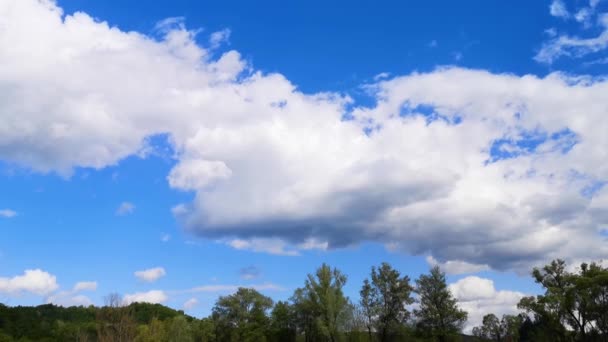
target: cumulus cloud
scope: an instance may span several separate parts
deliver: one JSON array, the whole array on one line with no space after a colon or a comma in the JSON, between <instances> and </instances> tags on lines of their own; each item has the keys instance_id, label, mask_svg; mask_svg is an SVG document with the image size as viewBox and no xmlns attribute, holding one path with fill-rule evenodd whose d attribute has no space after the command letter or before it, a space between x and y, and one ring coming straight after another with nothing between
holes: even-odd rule
<instances>
[{"instance_id":1,"label":"cumulus cloud","mask_svg":"<svg viewBox=\"0 0 608 342\"><path fill-rule=\"evenodd\" d=\"M32 270L25 270L23 275L14 276L13 278L0 277L0 292L6 293L10 295L19 295L23 293L29 293L37 295L46 295L58 289L58 285L55 276L45 271L38 269L34 269Z\"/></svg>"},{"instance_id":2,"label":"cumulus cloud","mask_svg":"<svg viewBox=\"0 0 608 342\"><path fill-rule=\"evenodd\" d=\"M123 303L126 305L137 302L157 304L163 303L168 300L168 296L164 291L160 290L152 290L145 292L138 292L124 295L123 299Z\"/></svg>"},{"instance_id":3,"label":"cumulus cloud","mask_svg":"<svg viewBox=\"0 0 608 342\"><path fill-rule=\"evenodd\" d=\"M469 276L449 285L449 289L457 300L460 308L468 312L468 319L464 331L470 333L473 327L481 325L483 316L490 313L494 314L499 318L505 314L515 315L519 313L517 305L520 300L525 294L518 292L502 290L496 290L492 280L473 276Z\"/></svg>"},{"instance_id":4,"label":"cumulus cloud","mask_svg":"<svg viewBox=\"0 0 608 342\"><path fill-rule=\"evenodd\" d=\"M162 267L154 267L156 268L152 268L144 270L134 272L134 274L139 280L149 282L153 282L157 280L166 275L166 270Z\"/></svg>"},{"instance_id":5,"label":"cumulus cloud","mask_svg":"<svg viewBox=\"0 0 608 342\"><path fill-rule=\"evenodd\" d=\"M4 209L0 210L0 217L8 218L12 218L16 216L17 216L17 212L13 210L9 209Z\"/></svg>"},{"instance_id":6,"label":"cumulus cloud","mask_svg":"<svg viewBox=\"0 0 608 342\"><path fill-rule=\"evenodd\" d=\"M573 260L599 258L608 252L600 233L607 225L606 188L601 185L608 180L607 151L597 146L607 146L608 82L601 78L575 77L554 73L544 77L511 75L451 67L375 81L365 87L377 102L371 107L359 106L343 94L330 93L304 94L281 74L264 74L249 67L235 50L216 57L193 39L200 32L188 30L177 18L160 25L161 40L133 32L125 32L80 12L66 16L53 1L11 0L0 2L0 85L4 96L0 97L0 159L40 172L55 172L68 177L75 167L103 168L150 149L150 137L164 136L173 150L176 164L166 179L175 190L194 192L194 201L173 207L173 214L190 233L227 243L234 248L295 256L306 248L332 249L374 240L407 253L432 256L438 263L467 269L474 265L486 265L490 268L528 270L530 266L558 256ZM603 47L604 36L576 47ZM562 45L554 51L576 53ZM27 97L27 102L12 100Z\"/></svg>"},{"instance_id":7,"label":"cumulus cloud","mask_svg":"<svg viewBox=\"0 0 608 342\"><path fill-rule=\"evenodd\" d=\"M46 298L46 302L65 307L76 306L88 306L93 305L93 301L88 297L84 295L80 294L74 294L70 292L62 291L51 295Z\"/></svg>"},{"instance_id":8,"label":"cumulus cloud","mask_svg":"<svg viewBox=\"0 0 608 342\"><path fill-rule=\"evenodd\" d=\"M119 206L116 211L116 215L120 216L124 216L133 213L135 209L135 205L129 202L122 202Z\"/></svg>"}]
</instances>

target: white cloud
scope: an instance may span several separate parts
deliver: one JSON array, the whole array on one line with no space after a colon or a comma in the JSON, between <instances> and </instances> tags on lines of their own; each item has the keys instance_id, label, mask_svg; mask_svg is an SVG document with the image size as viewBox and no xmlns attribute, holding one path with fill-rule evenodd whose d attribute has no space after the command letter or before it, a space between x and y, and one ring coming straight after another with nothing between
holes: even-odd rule
<instances>
[{"instance_id":1,"label":"white cloud","mask_svg":"<svg viewBox=\"0 0 608 342\"><path fill-rule=\"evenodd\" d=\"M231 33L230 29L225 29L218 31L214 32L210 35L209 42L212 49L219 47L222 43L228 42Z\"/></svg>"},{"instance_id":2,"label":"white cloud","mask_svg":"<svg viewBox=\"0 0 608 342\"><path fill-rule=\"evenodd\" d=\"M608 151L597 146L607 146L608 82L601 78L575 77L554 73L542 78L449 67L382 80L366 88L377 102L371 107L352 105L352 99L337 93L304 94L281 74L264 74L251 69L235 50L214 59L207 49L196 44L194 31L188 31L182 21L174 19L161 25L162 40L156 40L135 32L125 32L82 13L62 16L62 11L51 1L7 0L0 2L3 28L0 32L0 83L4 95L0 101L0 159L40 172L55 172L68 177L74 167L104 168L150 148L149 137L162 134L175 152L176 165L167 177L171 187L194 192L194 201L176 206L172 212L189 232L217 241L226 241L234 248L293 256L313 245L327 250L375 240L407 253L432 256L442 263L457 262L459 266L486 265L492 268L524 270L558 256L572 260L600 258L608 249L598 233L605 227L608 208L599 200L608 190L597 185L608 180ZM562 36L555 37L557 45L546 44L548 54L538 53L544 61L566 53L576 55L605 47L605 33L591 40L564 41ZM530 135L537 135L541 145L530 148ZM12 100L27 97L27 102Z\"/></svg>"},{"instance_id":3,"label":"white cloud","mask_svg":"<svg viewBox=\"0 0 608 342\"><path fill-rule=\"evenodd\" d=\"M550 64L562 57L579 58L606 50L608 47L608 13L596 13L597 1L591 1L589 7L581 7L574 15L574 20L582 24L583 28L587 29L595 25L600 32L599 35L588 37L581 37L578 35L570 35L566 34L558 35L554 34L548 41L544 43L534 58L538 62ZM556 8L561 8L565 11L562 1L555 1L551 6L551 13L553 14L554 4L559 3ZM566 11L565 17L570 17ZM556 13L562 13L558 9Z\"/></svg>"},{"instance_id":4,"label":"white cloud","mask_svg":"<svg viewBox=\"0 0 608 342\"><path fill-rule=\"evenodd\" d=\"M430 266L440 266L441 270L449 274L459 274L476 273L482 271L488 270L491 268L485 264L472 264L467 262L456 260L449 260L445 262L440 262L431 256L429 256L425 259Z\"/></svg>"},{"instance_id":5,"label":"white cloud","mask_svg":"<svg viewBox=\"0 0 608 342\"><path fill-rule=\"evenodd\" d=\"M25 292L37 295L46 295L58 289L58 285L55 276L39 269L35 269L31 270L25 270L23 275L20 275L9 278L0 277L0 291L12 295L19 295Z\"/></svg>"},{"instance_id":6,"label":"white cloud","mask_svg":"<svg viewBox=\"0 0 608 342\"><path fill-rule=\"evenodd\" d=\"M458 301L460 308L468 312L468 320L465 327L465 332L470 333L473 327L481 325L483 316L490 313L494 314L499 318L505 314L509 314L513 315L518 313L517 304L524 294L519 292L500 290L496 290L492 280L473 276L469 276L449 285L450 290Z\"/></svg>"},{"instance_id":7,"label":"white cloud","mask_svg":"<svg viewBox=\"0 0 608 342\"><path fill-rule=\"evenodd\" d=\"M116 211L116 215L123 216L128 215L134 212L135 210L135 205L129 202L122 202L119 206Z\"/></svg>"},{"instance_id":8,"label":"white cloud","mask_svg":"<svg viewBox=\"0 0 608 342\"><path fill-rule=\"evenodd\" d=\"M81 281L83 282L78 282L74 285L73 290L74 292L83 291L95 291L97 288L97 282L93 281Z\"/></svg>"},{"instance_id":9,"label":"white cloud","mask_svg":"<svg viewBox=\"0 0 608 342\"><path fill-rule=\"evenodd\" d=\"M191 298L184 302L183 307L184 310L190 310L197 306L199 303L198 299L194 298Z\"/></svg>"},{"instance_id":10,"label":"white cloud","mask_svg":"<svg viewBox=\"0 0 608 342\"><path fill-rule=\"evenodd\" d=\"M168 300L168 296L164 291L158 290L152 290L145 292L138 292L124 295L123 299L123 303L126 305L136 302L143 302L147 303L158 304L163 303Z\"/></svg>"},{"instance_id":11,"label":"white cloud","mask_svg":"<svg viewBox=\"0 0 608 342\"><path fill-rule=\"evenodd\" d=\"M0 217L8 218L12 218L16 216L17 216L17 212L13 211L15 210L7 209L3 209L1 210L0 211Z\"/></svg>"},{"instance_id":12,"label":"white cloud","mask_svg":"<svg viewBox=\"0 0 608 342\"><path fill-rule=\"evenodd\" d=\"M550 14L555 17L564 18L568 18L570 15L565 5L562 0L553 0L550 5L549 8L550 10Z\"/></svg>"},{"instance_id":13,"label":"white cloud","mask_svg":"<svg viewBox=\"0 0 608 342\"><path fill-rule=\"evenodd\" d=\"M171 235L167 233L163 233L161 236L161 241L163 242L167 242L171 239Z\"/></svg>"},{"instance_id":14,"label":"white cloud","mask_svg":"<svg viewBox=\"0 0 608 342\"><path fill-rule=\"evenodd\" d=\"M166 270L162 267L154 267L156 268L152 268L144 270L134 272L134 275L140 280L148 282L153 282L157 280L166 275Z\"/></svg>"},{"instance_id":15,"label":"white cloud","mask_svg":"<svg viewBox=\"0 0 608 342\"><path fill-rule=\"evenodd\" d=\"M299 255L299 252L283 240L274 238L255 238L250 240L238 239L234 239L227 242L229 246L235 249L242 250L247 250L257 252L261 252L275 255L294 256Z\"/></svg>"}]
</instances>

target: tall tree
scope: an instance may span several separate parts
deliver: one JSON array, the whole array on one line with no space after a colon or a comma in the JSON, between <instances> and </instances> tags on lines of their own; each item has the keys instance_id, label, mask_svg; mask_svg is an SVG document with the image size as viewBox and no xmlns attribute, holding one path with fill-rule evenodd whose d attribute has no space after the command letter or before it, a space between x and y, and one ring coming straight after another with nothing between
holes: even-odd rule
<instances>
[{"instance_id":1,"label":"tall tree","mask_svg":"<svg viewBox=\"0 0 608 342\"><path fill-rule=\"evenodd\" d=\"M399 272L391 267L388 263L382 263L379 268L372 267L371 274L371 283L366 279L360 292L361 296L361 305L364 309L368 322L368 333L371 338L371 327L375 328L381 341L387 341L391 339L391 336L398 332L402 326L410 318L410 313L407 309L407 305L412 304L414 301L411 295L413 288L410 284L410 280L408 276L401 276Z\"/></svg>"},{"instance_id":2,"label":"tall tree","mask_svg":"<svg viewBox=\"0 0 608 342\"><path fill-rule=\"evenodd\" d=\"M265 341L269 328L269 319L267 315L268 311L272 308L273 301L268 297L264 296L254 289L246 288L239 288L235 294L227 296L220 297L216 303L212 311L212 317L216 321L217 337L218 341Z\"/></svg>"},{"instance_id":3,"label":"tall tree","mask_svg":"<svg viewBox=\"0 0 608 342\"><path fill-rule=\"evenodd\" d=\"M347 280L346 275L342 274L337 268L333 269L324 263L314 274L309 274L305 282L304 288L296 290L293 297L295 309L305 318L309 330L311 322L314 327L315 340L327 340L334 342L338 340L340 329L347 317L349 308L349 303L342 290Z\"/></svg>"},{"instance_id":4,"label":"tall tree","mask_svg":"<svg viewBox=\"0 0 608 342\"><path fill-rule=\"evenodd\" d=\"M442 342L447 341L450 337L460 332L467 318L467 313L458 308L456 300L448 289L444 274L437 265L431 269L430 274L426 275L421 275L416 281L416 287L415 291L419 297L419 308L413 311L417 318L417 326L427 335L437 339Z\"/></svg>"}]
</instances>

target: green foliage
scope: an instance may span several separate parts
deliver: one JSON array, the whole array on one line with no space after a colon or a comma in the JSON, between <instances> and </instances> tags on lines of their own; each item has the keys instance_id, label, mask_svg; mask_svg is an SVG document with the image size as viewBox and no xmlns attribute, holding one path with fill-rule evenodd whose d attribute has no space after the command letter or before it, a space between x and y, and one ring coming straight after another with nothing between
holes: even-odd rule
<instances>
[{"instance_id":1,"label":"green foliage","mask_svg":"<svg viewBox=\"0 0 608 342\"><path fill-rule=\"evenodd\" d=\"M414 301L411 295L413 289L410 283L409 277L405 276L401 277L400 273L394 269L387 263L383 263L378 269L372 266L371 277L371 283L366 279L360 292L361 296L360 303L364 313L369 336L371 337L371 332L373 328L378 334L380 341L389 341L392 337L400 332L401 328L410 317L410 313L407 309L407 305L411 305Z\"/></svg>"},{"instance_id":2,"label":"green foliage","mask_svg":"<svg viewBox=\"0 0 608 342\"><path fill-rule=\"evenodd\" d=\"M213 310L212 316L218 328L216 336L219 341L265 341L270 324L267 312L272 308L273 302L270 298L263 295L253 289L239 288L235 294L219 298Z\"/></svg>"},{"instance_id":3,"label":"green foliage","mask_svg":"<svg viewBox=\"0 0 608 342\"><path fill-rule=\"evenodd\" d=\"M590 264L582 263L577 273L567 272L565 261L557 259L540 269L535 268L532 273L534 280L546 289L543 295L523 298L517 306L527 312L532 314L535 321L542 325L543 334L556 341L567 341L571 340L592 341L608 335L607 323L608 317L608 270L600 265L595 263Z\"/></svg>"},{"instance_id":4,"label":"green foliage","mask_svg":"<svg viewBox=\"0 0 608 342\"><path fill-rule=\"evenodd\" d=\"M340 333L349 315L349 301L344 295L342 290L348 278L336 268L332 269L328 265L324 264L318 268L315 274L309 274L305 282L304 288L296 290L292 298L296 310L301 313L300 318L304 324L303 329L309 341L309 337L316 341L330 341L334 342L339 340Z\"/></svg>"},{"instance_id":5,"label":"green foliage","mask_svg":"<svg viewBox=\"0 0 608 342\"><path fill-rule=\"evenodd\" d=\"M456 300L452 295L447 286L444 273L436 266L430 270L430 275L421 275L416 282L416 292L419 297L419 308L414 311L417 318L417 326L425 336L435 338L440 341L446 341L450 340L460 332L467 318L467 313L459 309L457 305Z\"/></svg>"},{"instance_id":6,"label":"green foliage","mask_svg":"<svg viewBox=\"0 0 608 342\"><path fill-rule=\"evenodd\" d=\"M490 313L483 317L482 326L473 328L473 335L483 339L500 342L501 341L519 341L519 330L523 321L523 316L504 315L500 321L494 314Z\"/></svg>"},{"instance_id":7,"label":"green foliage","mask_svg":"<svg viewBox=\"0 0 608 342\"><path fill-rule=\"evenodd\" d=\"M355 306L342 292L348 278L339 271L324 264L306 278L304 286L295 290L289 302L279 301L273 306L273 300L252 289L239 288L236 293L218 298L210 317L198 319L159 304L135 303L123 307L120 295L112 294L106 298L106 305L102 307L61 307L49 304L32 307L10 307L0 303L0 342L56 341L215 342L309 342L324 341L339 342L404 341L517 341L543 342L608 341L608 269L596 263L583 264L574 272L569 272L564 261L556 260L540 269L533 269L533 278L546 289L544 294L534 297L524 297L518 306L526 312L516 316L505 315L500 319L492 314L485 315L482 326L474 328L475 337L459 334L468 314L460 309L447 286L444 274L436 267L416 280L415 290L411 287L410 280L386 263L372 269L370 276L361 286L359 303ZM412 290L417 294L418 308L411 314L407 309L412 302Z\"/></svg>"}]
</instances>

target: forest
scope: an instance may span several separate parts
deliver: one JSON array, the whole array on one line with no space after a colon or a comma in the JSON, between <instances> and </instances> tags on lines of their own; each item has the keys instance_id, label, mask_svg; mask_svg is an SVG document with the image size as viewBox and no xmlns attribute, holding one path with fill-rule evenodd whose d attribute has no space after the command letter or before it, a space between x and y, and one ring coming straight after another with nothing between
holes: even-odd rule
<instances>
[{"instance_id":1,"label":"forest","mask_svg":"<svg viewBox=\"0 0 608 342\"><path fill-rule=\"evenodd\" d=\"M295 290L289 300L277 302L253 289L239 288L236 293L218 298L209 317L199 319L159 304L139 303L124 305L120 294L111 294L105 297L103 307L64 307L48 304L32 307L0 305L0 341L98 341L102 342L151 341L171 341L180 342L201 341L300 342L325 341L329 342L414 341L558 341L608 341L608 270L599 263L582 264L571 269L563 260L555 260L543 267L533 269L532 276L544 289L544 294L523 298L518 305L520 314L498 317L490 312L484 317L482 325L473 329L471 336L461 333L467 318L467 312L461 310L446 283L445 273L436 267L413 281L386 263L372 268L369 276L361 286L359 299L348 299L342 291L348 277L337 269L324 264L305 278L304 286Z\"/></svg>"}]
</instances>

